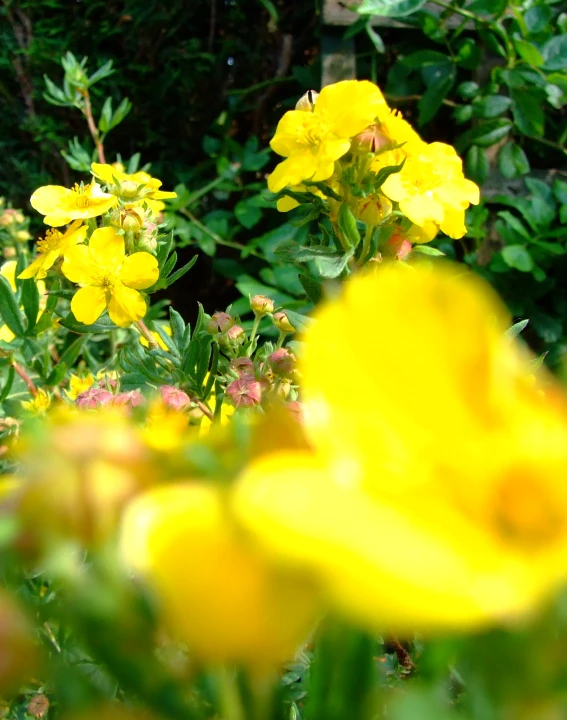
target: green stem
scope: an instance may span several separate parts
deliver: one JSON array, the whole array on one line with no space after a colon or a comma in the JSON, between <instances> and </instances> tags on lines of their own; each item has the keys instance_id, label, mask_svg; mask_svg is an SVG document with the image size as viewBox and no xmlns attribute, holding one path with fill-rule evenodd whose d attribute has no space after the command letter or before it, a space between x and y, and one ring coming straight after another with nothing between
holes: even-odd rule
<instances>
[{"instance_id":1,"label":"green stem","mask_svg":"<svg viewBox=\"0 0 567 720\"><path fill-rule=\"evenodd\" d=\"M256 336L260 322L262 316L255 314L250 336L249 340L250 346L250 353L252 348L252 344Z\"/></svg>"},{"instance_id":2,"label":"green stem","mask_svg":"<svg viewBox=\"0 0 567 720\"><path fill-rule=\"evenodd\" d=\"M217 244L242 251L246 250L249 254L261 259L265 259L263 255L254 250L247 248L247 246L234 241L225 240L198 220L190 211L185 208L179 210L180 213L184 215L200 229L215 241Z\"/></svg>"},{"instance_id":3,"label":"green stem","mask_svg":"<svg viewBox=\"0 0 567 720\"><path fill-rule=\"evenodd\" d=\"M282 347L284 340L288 333L284 331L280 330L280 332L276 346L276 350Z\"/></svg>"},{"instance_id":4,"label":"green stem","mask_svg":"<svg viewBox=\"0 0 567 720\"><path fill-rule=\"evenodd\" d=\"M156 339L142 320L138 320L135 324L141 334L147 341L150 349L154 350L159 349L159 345Z\"/></svg>"},{"instance_id":5,"label":"green stem","mask_svg":"<svg viewBox=\"0 0 567 720\"><path fill-rule=\"evenodd\" d=\"M370 243L373 231L374 231L374 226L368 226L367 224L365 233L362 242L362 250L360 256L360 265L364 264L368 255L370 248Z\"/></svg>"},{"instance_id":6,"label":"green stem","mask_svg":"<svg viewBox=\"0 0 567 720\"><path fill-rule=\"evenodd\" d=\"M220 693L221 717L225 720L246 720L246 716L243 708L241 695L236 680L235 671L223 666L218 670L217 675Z\"/></svg>"}]
</instances>

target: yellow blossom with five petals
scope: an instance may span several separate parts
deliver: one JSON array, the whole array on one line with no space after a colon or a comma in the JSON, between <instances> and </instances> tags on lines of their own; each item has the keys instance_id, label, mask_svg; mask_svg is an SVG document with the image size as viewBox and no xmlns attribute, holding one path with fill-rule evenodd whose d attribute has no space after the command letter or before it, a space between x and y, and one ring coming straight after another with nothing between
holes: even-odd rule
<instances>
[{"instance_id":1,"label":"yellow blossom with five petals","mask_svg":"<svg viewBox=\"0 0 567 720\"><path fill-rule=\"evenodd\" d=\"M65 252L62 272L68 279L82 286L74 296L71 302L71 309L76 319L86 324L93 324L107 307L111 321L119 326L125 327L142 318L146 312L146 302L139 290L148 288L156 282L159 276L157 259L148 252L138 252L126 257L124 238L112 227L105 227L94 230L88 245L80 245L70 248Z\"/></svg>"},{"instance_id":2,"label":"yellow blossom with five petals","mask_svg":"<svg viewBox=\"0 0 567 720\"><path fill-rule=\"evenodd\" d=\"M91 167L91 171L94 176L106 184L107 189L116 187L117 181L120 185L127 183L137 186L140 197L133 199L130 205L140 204L145 201L153 215L157 215L166 207L162 200L177 198L177 193L170 191L163 191L159 189L163 183L158 179L143 171L129 174L112 165L96 163L92 163ZM135 191L135 187L131 188Z\"/></svg>"},{"instance_id":3,"label":"yellow blossom with five petals","mask_svg":"<svg viewBox=\"0 0 567 720\"><path fill-rule=\"evenodd\" d=\"M116 205L118 201L116 196L103 192L99 184L94 181L88 185L76 185L70 189L60 186L51 185L39 187L32 195L30 201L32 207L45 216L44 221L47 225L57 227L67 224L74 220L81 220L100 216Z\"/></svg>"},{"instance_id":4,"label":"yellow blossom with five petals","mask_svg":"<svg viewBox=\"0 0 567 720\"><path fill-rule=\"evenodd\" d=\"M26 279L34 277L38 280L45 278L48 270L52 267L56 260L71 246L81 243L86 239L87 227L83 225L81 220L76 220L63 232L55 228L47 230L45 237L39 240L37 244L38 257L26 268L18 275L19 279Z\"/></svg>"},{"instance_id":5,"label":"yellow blossom with five petals","mask_svg":"<svg viewBox=\"0 0 567 720\"><path fill-rule=\"evenodd\" d=\"M315 182L327 180L333 174L335 162L349 151L352 137L362 131L378 117L388 112L388 107L380 90L370 81L345 80L325 87L317 97L313 110L292 110L285 113L278 124L275 135L270 144L274 151L287 159L278 165L268 179L268 186L271 191L278 192L287 186L295 186L307 179Z\"/></svg>"},{"instance_id":6,"label":"yellow blossom with five petals","mask_svg":"<svg viewBox=\"0 0 567 720\"><path fill-rule=\"evenodd\" d=\"M357 623L371 629L405 632L473 628L512 620L530 612L567 579L567 490L564 480L567 469L567 397L551 378L527 383L531 360L524 349L504 336L511 318L491 289L478 278L437 262L434 267L390 265L349 280L341 297L321 305L305 337L300 365L305 413L304 427L315 453L279 452L251 464L241 476L233 509L245 530L281 561L298 565L318 576L331 603ZM368 320L377 307L387 309L369 337ZM359 354L359 338L366 336L369 356Z\"/></svg>"}]
</instances>

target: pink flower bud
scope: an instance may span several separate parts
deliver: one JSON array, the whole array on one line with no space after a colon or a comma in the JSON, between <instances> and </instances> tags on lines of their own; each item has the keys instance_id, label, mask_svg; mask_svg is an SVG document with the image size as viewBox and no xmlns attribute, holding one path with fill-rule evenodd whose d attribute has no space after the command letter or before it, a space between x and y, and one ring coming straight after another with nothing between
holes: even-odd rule
<instances>
[{"instance_id":1,"label":"pink flower bud","mask_svg":"<svg viewBox=\"0 0 567 720\"><path fill-rule=\"evenodd\" d=\"M222 334L220 339L224 344L231 345L239 345L244 343L246 339L246 335L242 327L238 325L232 325L226 332Z\"/></svg>"},{"instance_id":2,"label":"pink flower bud","mask_svg":"<svg viewBox=\"0 0 567 720\"><path fill-rule=\"evenodd\" d=\"M385 246L385 254L391 255L395 256L398 260L403 260L412 252L412 244L406 237L396 232L387 242Z\"/></svg>"},{"instance_id":3,"label":"pink flower bud","mask_svg":"<svg viewBox=\"0 0 567 720\"><path fill-rule=\"evenodd\" d=\"M268 363L273 373L279 376L285 376L290 374L294 370L295 362L295 356L286 348L280 348L268 357Z\"/></svg>"},{"instance_id":4,"label":"pink flower bud","mask_svg":"<svg viewBox=\"0 0 567 720\"><path fill-rule=\"evenodd\" d=\"M254 363L251 359L246 357L240 358L234 358L230 363L230 367L241 376L253 376L255 371Z\"/></svg>"},{"instance_id":5,"label":"pink flower bud","mask_svg":"<svg viewBox=\"0 0 567 720\"><path fill-rule=\"evenodd\" d=\"M352 139L351 148L352 152L367 153L375 153L393 145L391 139L381 132L376 124L369 126Z\"/></svg>"},{"instance_id":6,"label":"pink flower bud","mask_svg":"<svg viewBox=\"0 0 567 720\"><path fill-rule=\"evenodd\" d=\"M236 408L245 407L251 407L259 405L262 395L261 386L259 382L248 376L243 376L229 385L226 391L226 393Z\"/></svg>"},{"instance_id":7,"label":"pink flower bud","mask_svg":"<svg viewBox=\"0 0 567 720\"><path fill-rule=\"evenodd\" d=\"M215 312L207 324L206 328L208 332L214 335L219 333L223 333L229 330L234 324L234 320L227 312Z\"/></svg>"},{"instance_id":8,"label":"pink flower bud","mask_svg":"<svg viewBox=\"0 0 567 720\"><path fill-rule=\"evenodd\" d=\"M298 101L296 104L295 109L301 111L312 112L315 106L316 101L319 93L314 90L308 90Z\"/></svg>"},{"instance_id":9,"label":"pink flower bud","mask_svg":"<svg viewBox=\"0 0 567 720\"><path fill-rule=\"evenodd\" d=\"M140 392L136 390L120 393L114 396L113 405L119 406L136 407L145 404L145 398Z\"/></svg>"},{"instance_id":10,"label":"pink flower bud","mask_svg":"<svg viewBox=\"0 0 567 720\"><path fill-rule=\"evenodd\" d=\"M273 313L274 307L274 303L272 299L266 296L262 295L256 295L250 299L250 305L253 312L257 315L264 316L262 315Z\"/></svg>"},{"instance_id":11,"label":"pink flower bud","mask_svg":"<svg viewBox=\"0 0 567 720\"><path fill-rule=\"evenodd\" d=\"M191 401L188 394L176 387L167 385L159 388L163 402L167 406L176 410L181 410L190 405Z\"/></svg>"},{"instance_id":12,"label":"pink flower bud","mask_svg":"<svg viewBox=\"0 0 567 720\"><path fill-rule=\"evenodd\" d=\"M299 401L296 400L286 403L286 406L291 416L295 421L299 423L303 423L304 419L303 407Z\"/></svg>"},{"instance_id":13,"label":"pink flower bud","mask_svg":"<svg viewBox=\"0 0 567 720\"><path fill-rule=\"evenodd\" d=\"M100 388L90 388L90 389L78 395L75 401L77 406L86 409L94 409L103 406L112 404L115 396L107 390Z\"/></svg>"}]
</instances>

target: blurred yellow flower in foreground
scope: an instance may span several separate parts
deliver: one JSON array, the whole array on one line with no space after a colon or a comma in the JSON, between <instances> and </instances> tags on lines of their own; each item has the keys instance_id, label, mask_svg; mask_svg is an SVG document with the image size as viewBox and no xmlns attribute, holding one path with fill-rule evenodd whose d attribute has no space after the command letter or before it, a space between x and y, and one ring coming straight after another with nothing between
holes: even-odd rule
<instances>
[{"instance_id":1,"label":"blurred yellow flower in foreground","mask_svg":"<svg viewBox=\"0 0 567 720\"><path fill-rule=\"evenodd\" d=\"M47 225L58 227L74 220L92 218L103 214L116 205L118 201L117 197L103 192L99 184L93 181L90 185L76 185L71 189L60 186L49 185L40 187L31 195L30 202L32 207L45 216L44 221Z\"/></svg>"},{"instance_id":2,"label":"blurred yellow flower in foreground","mask_svg":"<svg viewBox=\"0 0 567 720\"><path fill-rule=\"evenodd\" d=\"M186 642L199 661L211 664L236 661L259 670L292 658L297 647L306 637L316 616L318 607L312 586L299 575L273 566L251 546L231 520L227 497L221 488L198 482L184 482L155 488L129 503L123 518L122 551L127 565L150 579L164 612L163 617L174 638Z\"/></svg>"},{"instance_id":3,"label":"blurred yellow flower in foreground","mask_svg":"<svg viewBox=\"0 0 567 720\"><path fill-rule=\"evenodd\" d=\"M65 252L62 272L70 280L82 286L73 297L70 308L77 320L86 324L93 324L107 307L111 321L119 326L125 327L142 318L146 312L146 302L138 290L148 288L156 282L159 276L157 259L148 252L137 252L126 257L124 237L119 235L113 227L105 227L94 230L88 245L78 245L70 248Z\"/></svg>"},{"instance_id":4,"label":"blurred yellow flower in foreground","mask_svg":"<svg viewBox=\"0 0 567 720\"><path fill-rule=\"evenodd\" d=\"M276 558L309 570L320 580L330 602L356 622L369 628L405 631L471 627L508 620L531 610L567 578L567 409L564 397L548 378L544 395L539 382L528 383L529 359L504 334L511 321L496 295L480 280L448 265L429 266L382 266L373 274L359 275L346 284L342 297L322 305L303 340L306 345L299 365L306 411L305 429L316 455L298 452L269 454L247 468L238 484L233 508L240 523ZM369 333L369 322L379 307L384 309Z\"/></svg>"},{"instance_id":5,"label":"blurred yellow flower in foreground","mask_svg":"<svg viewBox=\"0 0 567 720\"><path fill-rule=\"evenodd\" d=\"M93 386L95 379L91 373L89 373L83 377L73 374L70 375L69 384L69 389L64 391L67 398L73 401L82 393L86 391Z\"/></svg>"}]
</instances>

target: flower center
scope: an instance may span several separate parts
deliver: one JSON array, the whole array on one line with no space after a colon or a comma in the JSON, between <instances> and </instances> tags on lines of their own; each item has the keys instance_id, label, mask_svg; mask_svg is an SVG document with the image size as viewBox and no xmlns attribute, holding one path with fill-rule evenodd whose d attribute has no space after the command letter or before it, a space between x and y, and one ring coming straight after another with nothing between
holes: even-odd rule
<instances>
[{"instance_id":1,"label":"flower center","mask_svg":"<svg viewBox=\"0 0 567 720\"><path fill-rule=\"evenodd\" d=\"M53 250L56 249L60 241L62 234L56 229L47 230L45 237L38 240L37 247L38 252L44 254Z\"/></svg>"},{"instance_id":2,"label":"flower center","mask_svg":"<svg viewBox=\"0 0 567 720\"><path fill-rule=\"evenodd\" d=\"M92 202L90 197L86 193L88 188L81 187L76 183L71 190L71 195L69 198L69 202L70 206L74 209L85 209L91 206Z\"/></svg>"},{"instance_id":3,"label":"flower center","mask_svg":"<svg viewBox=\"0 0 567 720\"><path fill-rule=\"evenodd\" d=\"M306 145L313 147L321 145L322 142L329 132L328 126L323 117L319 115L305 113L305 117L301 131L301 141Z\"/></svg>"}]
</instances>

